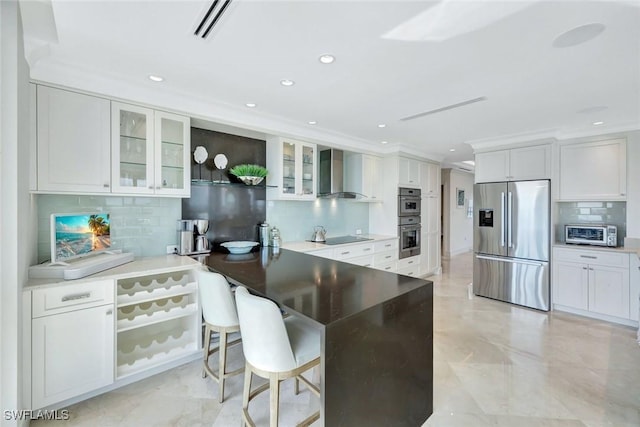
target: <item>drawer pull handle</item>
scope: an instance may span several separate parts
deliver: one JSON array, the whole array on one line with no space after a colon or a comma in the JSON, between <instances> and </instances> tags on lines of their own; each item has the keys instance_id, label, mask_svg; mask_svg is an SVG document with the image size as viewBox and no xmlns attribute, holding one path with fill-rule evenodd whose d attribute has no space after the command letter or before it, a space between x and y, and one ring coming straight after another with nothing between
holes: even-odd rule
<instances>
[{"instance_id":1,"label":"drawer pull handle","mask_svg":"<svg viewBox=\"0 0 640 427\"><path fill-rule=\"evenodd\" d=\"M73 294L62 297L62 302L77 300L81 299L90 298L91 294L91 292L86 292L88 293Z\"/></svg>"},{"instance_id":2,"label":"drawer pull handle","mask_svg":"<svg viewBox=\"0 0 640 427\"><path fill-rule=\"evenodd\" d=\"M364 252L369 251L372 249L370 248L364 248L363 251L366 251Z\"/></svg>"},{"instance_id":3,"label":"drawer pull handle","mask_svg":"<svg viewBox=\"0 0 640 427\"><path fill-rule=\"evenodd\" d=\"M385 268L385 270L389 270L392 268L389 266Z\"/></svg>"},{"instance_id":4,"label":"drawer pull handle","mask_svg":"<svg viewBox=\"0 0 640 427\"><path fill-rule=\"evenodd\" d=\"M107 316L112 315L113 311L112 309L109 309L106 313Z\"/></svg>"},{"instance_id":5,"label":"drawer pull handle","mask_svg":"<svg viewBox=\"0 0 640 427\"><path fill-rule=\"evenodd\" d=\"M583 258L593 259L597 259L597 256L581 255L579 256Z\"/></svg>"},{"instance_id":6,"label":"drawer pull handle","mask_svg":"<svg viewBox=\"0 0 640 427\"><path fill-rule=\"evenodd\" d=\"M385 259L388 259L393 257L391 255L387 255L386 257L385 255Z\"/></svg>"},{"instance_id":7,"label":"drawer pull handle","mask_svg":"<svg viewBox=\"0 0 640 427\"><path fill-rule=\"evenodd\" d=\"M345 251L347 252L341 252L341 255L347 255L351 252L349 251Z\"/></svg>"},{"instance_id":8,"label":"drawer pull handle","mask_svg":"<svg viewBox=\"0 0 640 427\"><path fill-rule=\"evenodd\" d=\"M587 270L589 268L585 267L582 267L583 270Z\"/></svg>"},{"instance_id":9,"label":"drawer pull handle","mask_svg":"<svg viewBox=\"0 0 640 427\"><path fill-rule=\"evenodd\" d=\"M408 264L413 264L414 261L409 261Z\"/></svg>"},{"instance_id":10,"label":"drawer pull handle","mask_svg":"<svg viewBox=\"0 0 640 427\"><path fill-rule=\"evenodd\" d=\"M370 264L365 264L364 267L369 267L372 265Z\"/></svg>"},{"instance_id":11,"label":"drawer pull handle","mask_svg":"<svg viewBox=\"0 0 640 427\"><path fill-rule=\"evenodd\" d=\"M393 245L391 244L385 244L385 247L390 247Z\"/></svg>"}]
</instances>

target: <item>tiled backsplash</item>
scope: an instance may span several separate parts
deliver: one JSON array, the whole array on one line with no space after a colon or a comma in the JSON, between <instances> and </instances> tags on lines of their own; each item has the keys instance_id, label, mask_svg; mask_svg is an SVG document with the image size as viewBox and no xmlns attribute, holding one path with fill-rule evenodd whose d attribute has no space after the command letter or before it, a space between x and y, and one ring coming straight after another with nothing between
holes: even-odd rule
<instances>
[{"instance_id":1,"label":"tiled backsplash","mask_svg":"<svg viewBox=\"0 0 640 427\"><path fill-rule=\"evenodd\" d=\"M167 245L176 244L177 238L177 220L181 218L181 199L176 198L129 197L105 196L38 195L38 263L50 259L50 214L59 213L105 212L110 214L111 234L111 246L115 249L120 249L126 252L131 252L136 256L153 256L165 254Z\"/></svg>"},{"instance_id":2,"label":"tiled backsplash","mask_svg":"<svg viewBox=\"0 0 640 427\"><path fill-rule=\"evenodd\" d=\"M276 226L281 232L283 242L300 241L309 240L316 225L321 225L326 229L328 237L353 234L359 229L364 233L368 233L369 227L368 213L370 204L338 199L318 199L310 202L290 201L271 201L267 203L267 221L271 227Z\"/></svg>"},{"instance_id":3,"label":"tiled backsplash","mask_svg":"<svg viewBox=\"0 0 640 427\"><path fill-rule=\"evenodd\" d=\"M603 202L591 201L589 202L561 202L557 203L557 226L555 232L555 238L556 242L564 242L565 238L564 233L564 226L568 224L602 224L617 225L618 246L622 246L626 235L626 202Z\"/></svg>"}]
</instances>

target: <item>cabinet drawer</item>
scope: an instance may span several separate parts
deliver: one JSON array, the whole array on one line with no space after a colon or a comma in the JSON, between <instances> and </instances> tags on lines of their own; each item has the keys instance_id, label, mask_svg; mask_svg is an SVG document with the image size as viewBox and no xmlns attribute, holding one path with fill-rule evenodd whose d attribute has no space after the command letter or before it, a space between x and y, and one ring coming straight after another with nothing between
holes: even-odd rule
<instances>
[{"instance_id":1,"label":"cabinet drawer","mask_svg":"<svg viewBox=\"0 0 640 427\"><path fill-rule=\"evenodd\" d=\"M376 253L379 252L383 252L392 250L396 250L397 252L398 246L398 239L394 239L392 240L388 240L378 241L374 242L374 250Z\"/></svg>"},{"instance_id":2,"label":"cabinet drawer","mask_svg":"<svg viewBox=\"0 0 640 427\"><path fill-rule=\"evenodd\" d=\"M102 305L114 303L114 280L102 280L97 281L81 283L47 289L37 289L32 292L32 313L34 318Z\"/></svg>"},{"instance_id":3,"label":"cabinet drawer","mask_svg":"<svg viewBox=\"0 0 640 427\"><path fill-rule=\"evenodd\" d=\"M333 258L334 253L334 249L321 249L323 250L308 251L307 254L330 259Z\"/></svg>"},{"instance_id":4,"label":"cabinet drawer","mask_svg":"<svg viewBox=\"0 0 640 427\"><path fill-rule=\"evenodd\" d=\"M419 266L420 262L420 257L418 256L413 256L415 257L411 257L398 260L397 265L398 270L409 268L416 268L416 270L419 270L415 267Z\"/></svg>"},{"instance_id":5,"label":"cabinet drawer","mask_svg":"<svg viewBox=\"0 0 640 427\"><path fill-rule=\"evenodd\" d=\"M408 276L417 277L419 274L419 265L411 265L411 266L403 268L398 268L396 272L398 274L406 275Z\"/></svg>"},{"instance_id":6,"label":"cabinet drawer","mask_svg":"<svg viewBox=\"0 0 640 427\"><path fill-rule=\"evenodd\" d=\"M397 264L396 260L391 262L380 264L374 264L374 268L378 269L379 270L390 272L396 272L397 268Z\"/></svg>"},{"instance_id":7,"label":"cabinet drawer","mask_svg":"<svg viewBox=\"0 0 640 427\"><path fill-rule=\"evenodd\" d=\"M375 265L387 263L398 260L398 254L397 250L390 250L392 251L380 252L381 253L376 252L374 255L374 263Z\"/></svg>"},{"instance_id":8,"label":"cabinet drawer","mask_svg":"<svg viewBox=\"0 0 640 427\"><path fill-rule=\"evenodd\" d=\"M349 258L343 261L345 262L366 267L372 267L373 265L373 256L371 255L364 255L366 256L355 257Z\"/></svg>"},{"instance_id":9,"label":"cabinet drawer","mask_svg":"<svg viewBox=\"0 0 640 427\"><path fill-rule=\"evenodd\" d=\"M577 262L594 265L602 265L616 267L629 268L629 254L611 251L586 250L563 248L554 248L554 261Z\"/></svg>"},{"instance_id":10,"label":"cabinet drawer","mask_svg":"<svg viewBox=\"0 0 640 427\"><path fill-rule=\"evenodd\" d=\"M367 244L350 245L333 249L334 253L333 258L338 260L342 260L350 258L355 257L372 254L374 247L373 243L365 243Z\"/></svg>"}]
</instances>

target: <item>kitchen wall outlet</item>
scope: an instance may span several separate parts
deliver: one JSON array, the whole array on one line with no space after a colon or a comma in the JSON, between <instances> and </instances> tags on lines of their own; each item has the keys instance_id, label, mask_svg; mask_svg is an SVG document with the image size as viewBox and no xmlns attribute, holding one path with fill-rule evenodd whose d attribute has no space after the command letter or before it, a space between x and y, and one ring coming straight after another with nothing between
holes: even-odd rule
<instances>
[{"instance_id":1,"label":"kitchen wall outlet","mask_svg":"<svg viewBox=\"0 0 640 427\"><path fill-rule=\"evenodd\" d=\"M178 252L178 246L176 245L167 245L166 249L166 253L169 254L174 254Z\"/></svg>"},{"instance_id":2,"label":"kitchen wall outlet","mask_svg":"<svg viewBox=\"0 0 640 427\"><path fill-rule=\"evenodd\" d=\"M356 233L356 235L360 235L362 234L362 230L360 229L356 229L355 235Z\"/></svg>"}]
</instances>

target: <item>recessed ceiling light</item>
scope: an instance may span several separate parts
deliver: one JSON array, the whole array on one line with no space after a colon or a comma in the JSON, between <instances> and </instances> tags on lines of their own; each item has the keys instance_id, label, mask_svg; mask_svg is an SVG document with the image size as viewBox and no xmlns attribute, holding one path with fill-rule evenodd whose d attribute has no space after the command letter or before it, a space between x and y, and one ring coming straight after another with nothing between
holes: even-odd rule
<instances>
[{"instance_id":1,"label":"recessed ceiling light","mask_svg":"<svg viewBox=\"0 0 640 427\"><path fill-rule=\"evenodd\" d=\"M245 103L246 107L250 108L254 108L258 105L254 103L246 103L246 105Z\"/></svg>"},{"instance_id":2,"label":"recessed ceiling light","mask_svg":"<svg viewBox=\"0 0 640 427\"><path fill-rule=\"evenodd\" d=\"M601 125L605 123L602 121L597 121L592 123L596 126Z\"/></svg>"},{"instance_id":3,"label":"recessed ceiling light","mask_svg":"<svg viewBox=\"0 0 640 427\"><path fill-rule=\"evenodd\" d=\"M319 61L324 64L330 64L334 62L335 61L335 57L332 55L328 54L324 54L319 57Z\"/></svg>"},{"instance_id":4,"label":"recessed ceiling light","mask_svg":"<svg viewBox=\"0 0 640 427\"><path fill-rule=\"evenodd\" d=\"M600 23L591 23L583 25L574 28L559 35L553 42L553 47L562 48L575 46L586 42L596 37L605 30L605 26Z\"/></svg>"},{"instance_id":5,"label":"recessed ceiling light","mask_svg":"<svg viewBox=\"0 0 640 427\"><path fill-rule=\"evenodd\" d=\"M386 144L389 142L385 141L381 141L381 144Z\"/></svg>"},{"instance_id":6,"label":"recessed ceiling light","mask_svg":"<svg viewBox=\"0 0 640 427\"><path fill-rule=\"evenodd\" d=\"M291 86L295 84L295 82L291 80L287 79L282 79L280 82L281 85L286 86Z\"/></svg>"},{"instance_id":7,"label":"recessed ceiling light","mask_svg":"<svg viewBox=\"0 0 640 427\"><path fill-rule=\"evenodd\" d=\"M475 161L473 160L465 160L467 161L463 161L461 162L471 166L475 166Z\"/></svg>"},{"instance_id":8,"label":"recessed ceiling light","mask_svg":"<svg viewBox=\"0 0 640 427\"><path fill-rule=\"evenodd\" d=\"M378 124L378 128L385 128L386 126L386 124Z\"/></svg>"},{"instance_id":9,"label":"recessed ceiling light","mask_svg":"<svg viewBox=\"0 0 640 427\"><path fill-rule=\"evenodd\" d=\"M149 75L148 78L153 81L156 82L161 82L165 79L163 77L155 75Z\"/></svg>"},{"instance_id":10,"label":"recessed ceiling light","mask_svg":"<svg viewBox=\"0 0 640 427\"><path fill-rule=\"evenodd\" d=\"M316 125L317 123L317 121L309 121L308 124L311 125Z\"/></svg>"},{"instance_id":11,"label":"recessed ceiling light","mask_svg":"<svg viewBox=\"0 0 640 427\"><path fill-rule=\"evenodd\" d=\"M454 148L449 149L450 152L454 152L457 150Z\"/></svg>"}]
</instances>

